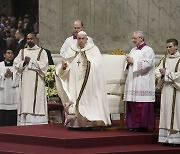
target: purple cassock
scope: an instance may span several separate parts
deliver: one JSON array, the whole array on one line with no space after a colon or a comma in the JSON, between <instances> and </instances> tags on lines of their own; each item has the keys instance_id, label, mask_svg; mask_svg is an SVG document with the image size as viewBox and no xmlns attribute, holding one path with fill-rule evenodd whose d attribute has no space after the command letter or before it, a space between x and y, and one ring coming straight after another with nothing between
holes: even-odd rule
<instances>
[{"instance_id":1,"label":"purple cassock","mask_svg":"<svg viewBox=\"0 0 180 154\"><path fill-rule=\"evenodd\" d=\"M127 128L131 129L148 130L153 130L155 126L155 119L154 102L127 102L126 115L126 122Z\"/></svg>"}]
</instances>

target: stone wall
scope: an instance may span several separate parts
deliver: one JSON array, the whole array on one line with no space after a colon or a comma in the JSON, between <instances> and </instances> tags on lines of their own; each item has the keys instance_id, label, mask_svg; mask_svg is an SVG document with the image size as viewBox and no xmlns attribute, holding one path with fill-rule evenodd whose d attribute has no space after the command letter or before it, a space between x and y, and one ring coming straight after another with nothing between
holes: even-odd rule
<instances>
[{"instance_id":1,"label":"stone wall","mask_svg":"<svg viewBox=\"0 0 180 154\"><path fill-rule=\"evenodd\" d=\"M179 29L180 21L180 0L39 0L40 42L43 47L50 49L53 53L57 54L64 41L67 37L71 35L72 31L72 24L74 20L79 19L83 21L85 26L84 30L87 32L90 37L92 37L95 43L100 49L104 53L111 51L115 49L119 48L127 53L134 46L131 42L131 38L132 32L138 30L142 30L145 32L147 44L153 48L156 54L162 54L166 51L165 43L166 39L172 37L177 38L180 42L180 34L179 36L180 28Z\"/></svg>"}]
</instances>

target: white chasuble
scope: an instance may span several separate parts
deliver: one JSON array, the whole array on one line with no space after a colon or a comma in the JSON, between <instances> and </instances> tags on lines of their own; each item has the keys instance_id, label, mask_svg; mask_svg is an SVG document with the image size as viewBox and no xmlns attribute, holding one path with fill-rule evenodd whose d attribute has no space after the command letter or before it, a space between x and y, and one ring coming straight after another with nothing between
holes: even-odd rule
<instances>
[{"instance_id":1,"label":"white chasuble","mask_svg":"<svg viewBox=\"0 0 180 154\"><path fill-rule=\"evenodd\" d=\"M46 123L48 122L47 115L47 103L45 89L45 85L44 78L48 68L48 58L45 50L41 50L41 48L36 45L32 48L26 48L20 51L17 57L15 58L14 63L18 73L21 75L20 90L20 101L18 111L20 125L23 124L35 124ZM25 56L31 57L30 61L28 65L23 66L24 61L24 57L27 57Z\"/></svg>"},{"instance_id":2,"label":"white chasuble","mask_svg":"<svg viewBox=\"0 0 180 154\"><path fill-rule=\"evenodd\" d=\"M66 111L66 120L65 124L69 127L84 127L105 126L111 124L110 120L109 111L107 100L106 85L105 78L103 61L102 60L102 56L98 48L94 45L88 43L82 50L75 45L68 50L65 61L68 63L68 67L64 71L61 66L61 63L56 66L56 82L58 91Z\"/></svg>"},{"instance_id":3,"label":"white chasuble","mask_svg":"<svg viewBox=\"0 0 180 154\"><path fill-rule=\"evenodd\" d=\"M1 62L0 63L0 109L7 110L17 110L18 104L19 98L18 100L19 82L18 77L17 77L15 72L14 66L5 66L4 61L3 61ZM5 76L6 70L9 69L13 72L13 77L7 78Z\"/></svg>"}]
</instances>

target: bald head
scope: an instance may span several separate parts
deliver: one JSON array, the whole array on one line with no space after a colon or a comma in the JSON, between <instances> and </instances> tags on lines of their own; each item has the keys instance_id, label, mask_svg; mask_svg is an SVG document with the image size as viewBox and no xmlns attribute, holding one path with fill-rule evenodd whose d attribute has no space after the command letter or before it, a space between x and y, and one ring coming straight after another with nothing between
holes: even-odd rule
<instances>
[{"instance_id":1,"label":"bald head","mask_svg":"<svg viewBox=\"0 0 180 154\"><path fill-rule=\"evenodd\" d=\"M73 34L76 38L77 36L77 34L81 31L83 30L83 25L82 21L78 20L76 20L75 22L74 20L73 29Z\"/></svg>"},{"instance_id":2,"label":"bald head","mask_svg":"<svg viewBox=\"0 0 180 154\"><path fill-rule=\"evenodd\" d=\"M74 24L79 24L82 28L83 26L83 22L80 20L76 20L75 19Z\"/></svg>"}]
</instances>

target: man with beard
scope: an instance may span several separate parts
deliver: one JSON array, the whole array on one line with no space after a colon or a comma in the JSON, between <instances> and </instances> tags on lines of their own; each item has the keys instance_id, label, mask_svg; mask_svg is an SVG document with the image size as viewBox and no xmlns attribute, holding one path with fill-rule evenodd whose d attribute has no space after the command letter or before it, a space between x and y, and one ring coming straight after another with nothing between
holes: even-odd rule
<instances>
[{"instance_id":1,"label":"man with beard","mask_svg":"<svg viewBox=\"0 0 180 154\"><path fill-rule=\"evenodd\" d=\"M15 58L14 63L15 67L17 71L21 76L20 87L20 101L18 111L18 125L24 125L43 124L47 124L48 122L47 109L47 103L45 91L45 85L44 78L48 68L48 59L46 51L36 45L36 38L34 34L30 32L27 36L27 48L20 50L20 51L17 57Z\"/></svg>"},{"instance_id":2,"label":"man with beard","mask_svg":"<svg viewBox=\"0 0 180 154\"><path fill-rule=\"evenodd\" d=\"M76 20L73 25L73 36L68 37L65 41L60 50L60 54L63 58L66 57L67 52L69 47L72 45L73 45L77 43L77 34L81 31L83 30L83 25L82 21L78 20ZM92 44L94 44L92 38L88 37L87 36L88 40L87 41Z\"/></svg>"}]
</instances>

